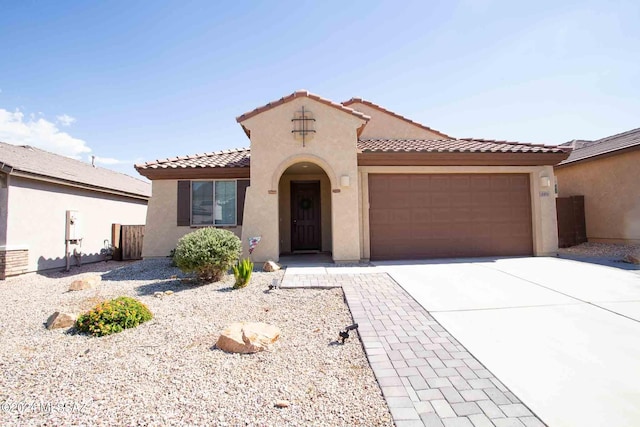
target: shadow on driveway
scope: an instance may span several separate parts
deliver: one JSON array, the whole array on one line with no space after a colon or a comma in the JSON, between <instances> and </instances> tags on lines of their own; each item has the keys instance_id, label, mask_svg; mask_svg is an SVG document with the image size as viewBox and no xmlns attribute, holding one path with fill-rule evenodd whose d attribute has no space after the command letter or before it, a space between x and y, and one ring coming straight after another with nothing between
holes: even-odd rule
<instances>
[{"instance_id":1,"label":"shadow on driveway","mask_svg":"<svg viewBox=\"0 0 640 427\"><path fill-rule=\"evenodd\" d=\"M631 264L623 261L618 257L591 257L579 256L563 254L559 254L558 258L600 265L616 268L629 271L635 271L640 272L640 265Z\"/></svg>"}]
</instances>

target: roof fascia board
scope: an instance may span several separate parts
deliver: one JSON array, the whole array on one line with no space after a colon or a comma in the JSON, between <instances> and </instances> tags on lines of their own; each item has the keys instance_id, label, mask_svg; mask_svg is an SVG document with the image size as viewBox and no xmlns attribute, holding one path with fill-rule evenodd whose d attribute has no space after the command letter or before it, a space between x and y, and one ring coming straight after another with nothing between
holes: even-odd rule
<instances>
[{"instance_id":1,"label":"roof fascia board","mask_svg":"<svg viewBox=\"0 0 640 427\"><path fill-rule=\"evenodd\" d=\"M37 174L14 170L10 175L16 177L51 183L82 189L98 192L122 196L147 201L149 200L150 196L146 196L138 194L101 187L60 179Z\"/></svg>"}]
</instances>

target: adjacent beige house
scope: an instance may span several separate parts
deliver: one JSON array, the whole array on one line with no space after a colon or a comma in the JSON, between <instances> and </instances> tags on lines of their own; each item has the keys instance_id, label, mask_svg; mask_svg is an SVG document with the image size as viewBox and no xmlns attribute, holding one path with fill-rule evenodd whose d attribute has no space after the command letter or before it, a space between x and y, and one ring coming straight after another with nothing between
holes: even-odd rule
<instances>
[{"instance_id":1,"label":"adjacent beige house","mask_svg":"<svg viewBox=\"0 0 640 427\"><path fill-rule=\"evenodd\" d=\"M66 239L74 238L68 249L81 253L82 263L102 260L101 249L105 248L105 240L111 241L111 223L132 224L144 224L148 200L151 194L149 184L132 177L32 147L0 143L0 279L18 274L66 266ZM73 224L67 226L70 217Z\"/></svg>"},{"instance_id":2,"label":"adjacent beige house","mask_svg":"<svg viewBox=\"0 0 640 427\"><path fill-rule=\"evenodd\" d=\"M180 237L197 227L212 226L227 228L241 237L246 249L249 237L261 236L261 240L252 256L255 261L278 260L281 254L327 251L337 263L366 260L517 255L550 255L557 251L557 230L552 167L567 158L569 150L550 146L477 139L457 139L410 120L358 97L339 104L304 91L297 92L240 116L237 120L250 140L250 148L172 158L136 165L137 170L152 181L153 193L149 206L143 250L143 257L166 257Z\"/></svg>"},{"instance_id":3,"label":"adjacent beige house","mask_svg":"<svg viewBox=\"0 0 640 427\"><path fill-rule=\"evenodd\" d=\"M640 129L636 129L594 141L572 141L563 145L574 148L570 156L555 168L560 198L580 195L584 196L587 239L591 242L618 243L640 243Z\"/></svg>"}]
</instances>

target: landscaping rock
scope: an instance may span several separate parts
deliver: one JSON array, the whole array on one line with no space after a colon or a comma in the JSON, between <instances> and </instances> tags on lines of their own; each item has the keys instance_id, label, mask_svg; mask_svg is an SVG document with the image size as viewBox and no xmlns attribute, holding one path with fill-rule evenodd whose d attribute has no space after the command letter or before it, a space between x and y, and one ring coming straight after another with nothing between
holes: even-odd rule
<instances>
[{"instance_id":1,"label":"landscaping rock","mask_svg":"<svg viewBox=\"0 0 640 427\"><path fill-rule=\"evenodd\" d=\"M636 253L630 253L624 256L623 261L629 263L633 264L640 265L640 252Z\"/></svg>"},{"instance_id":2,"label":"landscaping rock","mask_svg":"<svg viewBox=\"0 0 640 427\"><path fill-rule=\"evenodd\" d=\"M280 337L280 330L275 326L260 322L251 323L249 322L238 322L230 325L223 331L217 341L216 346L223 351L234 353L254 353L266 350Z\"/></svg>"},{"instance_id":3,"label":"landscaping rock","mask_svg":"<svg viewBox=\"0 0 640 427\"><path fill-rule=\"evenodd\" d=\"M273 261L266 261L263 266L263 271L268 272L273 272L277 271L281 269L281 266Z\"/></svg>"},{"instance_id":4,"label":"landscaping rock","mask_svg":"<svg viewBox=\"0 0 640 427\"><path fill-rule=\"evenodd\" d=\"M290 406L290 402L286 400L279 400L275 402L274 406L278 408L286 408Z\"/></svg>"},{"instance_id":5,"label":"landscaping rock","mask_svg":"<svg viewBox=\"0 0 640 427\"><path fill-rule=\"evenodd\" d=\"M158 298L162 298L165 294L163 293L165 292L158 291L154 292L154 297Z\"/></svg>"},{"instance_id":6,"label":"landscaping rock","mask_svg":"<svg viewBox=\"0 0 640 427\"><path fill-rule=\"evenodd\" d=\"M174 291L170 290L166 290L164 293L164 295L165 295L169 296L174 294Z\"/></svg>"},{"instance_id":7,"label":"landscaping rock","mask_svg":"<svg viewBox=\"0 0 640 427\"><path fill-rule=\"evenodd\" d=\"M76 320L75 317L69 314L59 312L55 312L48 318L46 324L46 328L50 330L52 329L67 328L73 326Z\"/></svg>"},{"instance_id":8,"label":"landscaping rock","mask_svg":"<svg viewBox=\"0 0 640 427\"><path fill-rule=\"evenodd\" d=\"M80 279L73 281L69 287L69 291L76 291L89 289L93 289L97 287L101 281L101 276L95 275L90 276L86 276Z\"/></svg>"}]
</instances>

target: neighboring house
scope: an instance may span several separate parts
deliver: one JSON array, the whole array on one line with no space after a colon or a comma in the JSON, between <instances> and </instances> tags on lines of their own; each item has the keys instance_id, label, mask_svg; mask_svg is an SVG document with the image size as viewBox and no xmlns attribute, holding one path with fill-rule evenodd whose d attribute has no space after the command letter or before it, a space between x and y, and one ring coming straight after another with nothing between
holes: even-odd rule
<instances>
[{"instance_id":1,"label":"neighboring house","mask_svg":"<svg viewBox=\"0 0 640 427\"><path fill-rule=\"evenodd\" d=\"M82 262L89 262L105 259L100 253L105 246L105 240L111 241L111 223L132 224L144 224L148 200L151 194L150 185L138 179L76 160L28 146L17 146L0 142L0 279L22 273L62 267L66 265L66 237L67 211L73 211L76 218L74 225L77 240L70 248L82 253Z\"/></svg>"},{"instance_id":2,"label":"neighboring house","mask_svg":"<svg viewBox=\"0 0 640 427\"><path fill-rule=\"evenodd\" d=\"M336 262L376 259L555 254L557 247L557 229L552 166L568 157L568 149L511 142L454 138L405 118L367 101L355 98L340 104L303 91L297 92L240 116L237 120L250 140L250 149L237 149L168 159L136 165L137 171L152 180L153 194L149 206L143 250L143 257L167 256L180 237L197 227L211 225L226 228L241 236L246 253L248 238L260 236L261 240L252 256L254 261L277 260L281 254L315 251L330 252Z\"/></svg>"},{"instance_id":3,"label":"neighboring house","mask_svg":"<svg viewBox=\"0 0 640 427\"><path fill-rule=\"evenodd\" d=\"M636 129L594 141L572 141L562 145L575 148L568 158L554 168L558 183L559 197L584 195L586 228L588 241L593 242L618 243L640 243L640 129Z\"/></svg>"}]
</instances>

